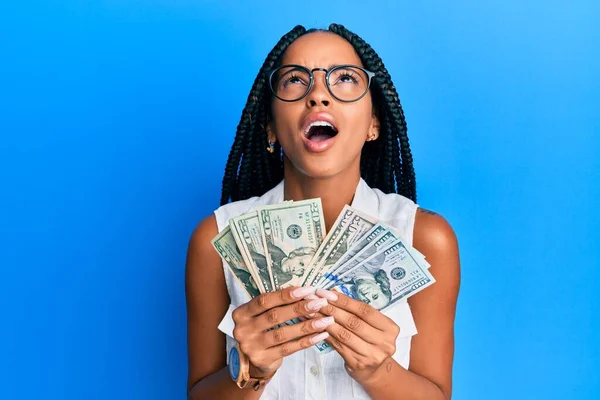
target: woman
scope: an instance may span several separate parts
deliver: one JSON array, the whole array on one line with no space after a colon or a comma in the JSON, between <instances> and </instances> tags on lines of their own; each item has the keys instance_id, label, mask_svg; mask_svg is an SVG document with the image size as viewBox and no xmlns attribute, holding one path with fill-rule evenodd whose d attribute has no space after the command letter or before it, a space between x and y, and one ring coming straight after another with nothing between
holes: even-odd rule
<instances>
[{"instance_id":1,"label":"woman","mask_svg":"<svg viewBox=\"0 0 600 400\"><path fill-rule=\"evenodd\" d=\"M305 30L301 25L284 35L268 55L254 83L237 130L223 179L222 206L199 224L190 241L186 271L186 291L188 311L189 399L336 399L361 398L384 399L450 399L452 390L453 330L460 277L457 241L452 228L441 216L417 207L415 178L403 112L392 80L377 53L357 35L334 23L327 31ZM426 256L436 283L385 313L340 293L312 288L289 288L250 299L225 267L209 241L227 225L228 219L261 205L321 197L326 228L330 229L346 203L394 226L406 241ZM233 360L247 361L252 385L242 390L227 370L227 353L235 347L240 351ZM325 339L335 351L319 356L314 345ZM228 317L236 327L226 335L218 328ZM304 322L289 326L282 323L298 316Z\"/></svg>"}]
</instances>

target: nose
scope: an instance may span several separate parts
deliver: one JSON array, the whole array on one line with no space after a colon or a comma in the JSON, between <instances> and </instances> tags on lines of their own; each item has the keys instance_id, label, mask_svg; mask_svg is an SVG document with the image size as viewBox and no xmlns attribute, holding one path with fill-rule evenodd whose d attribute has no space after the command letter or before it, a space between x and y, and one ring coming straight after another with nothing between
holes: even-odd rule
<instances>
[{"instance_id":1,"label":"nose","mask_svg":"<svg viewBox=\"0 0 600 400\"><path fill-rule=\"evenodd\" d=\"M313 70L314 78L313 86L309 93L306 97L307 101L307 106L310 108L321 105L328 107L331 102L331 98L325 82L325 74L315 74L319 69Z\"/></svg>"}]
</instances>

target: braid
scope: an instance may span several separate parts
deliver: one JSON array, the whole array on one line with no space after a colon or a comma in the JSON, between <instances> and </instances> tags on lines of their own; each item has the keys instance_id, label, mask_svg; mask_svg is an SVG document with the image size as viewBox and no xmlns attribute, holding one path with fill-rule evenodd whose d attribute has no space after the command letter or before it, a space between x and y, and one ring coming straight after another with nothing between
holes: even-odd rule
<instances>
[{"instance_id":1,"label":"braid","mask_svg":"<svg viewBox=\"0 0 600 400\"><path fill-rule=\"evenodd\" d=\"M277 66L289 45L302 35L323 30L315 29L306 30L303 26L299 25L281 37L279 41L267 56L253 84L236 131L236 135L227 160L222 187L221 204L261 195L273 187L283 179L283 164L279 142L275 143L274 152L270 153L266 151L267 142L266 127L269 115L271 96L268 79L268 73ZM354 47L365 68L376 73L371 89L374 106L378 112L380 121L380 136L378 140L365 143L362 150L360 167L362 176L369 186L379 189L386 193L398 193L416 202L416 183L412 157L407 134L407 127L402 107L391 77L378 54L364 40L341 25L330 24L328 31L342 37Z\"/></svg>"},{"instance_id":2,"label":"braid","mask_svg":"<svg viewBox=\"0 0 600 400\"><path fill-rule=\"evenodd\" d=\"M372 181L372 172L375 166L376 157L375 156L377 149L376 144L371 142L367 142L364 147L363 151L363 155L361 158L361 174L363 178L367 181Z\"/></svg>"}]
</instances>

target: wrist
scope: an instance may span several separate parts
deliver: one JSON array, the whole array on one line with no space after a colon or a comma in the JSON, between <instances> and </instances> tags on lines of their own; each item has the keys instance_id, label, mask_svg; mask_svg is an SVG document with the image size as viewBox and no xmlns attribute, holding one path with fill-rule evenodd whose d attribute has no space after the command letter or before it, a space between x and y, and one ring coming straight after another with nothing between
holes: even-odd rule
<instances>
[{"instance_id":1,"label":"wrist","mask_svg":"<svg viewBox=\"0 0 600 400\"><path fill-rule=\"evenodd\" d=\"M250 363L249 366L249 373L250 377L260 379L268 378L272 377L277 370L277 369L270 370L266 370L261 368L259 368Z\"/></svg>"},{"instance_id":2,"label":"wrist","mask_svg":"<svg viewBox=\"0 0 600 400\"><path fill-rule=\"evenodd\" d=\"M261 390L268 382L276 371L267 371L259 369L254 366L249 362L249 358L241 351L238 344L230 349L228 360L228 367L231 379L234 380L239 388L244 389L251 386L256 391ZM253 367L251 372L251 366Z\"/></svg>"},{"instance_id":3,"label":"wrist","mask_svg":"<svg viewBox=\"0 0 600 400\"><path fill-rule=\"evenodd\" d=\"M374 386L378 385L381 380L391 373L393 366L395 362L392 357L389 357L381 364L373 369L367 371L353 372L349 372L352 378L356 380L361 386L365 387L370 386Z\"/></svg>"}]
</instances>

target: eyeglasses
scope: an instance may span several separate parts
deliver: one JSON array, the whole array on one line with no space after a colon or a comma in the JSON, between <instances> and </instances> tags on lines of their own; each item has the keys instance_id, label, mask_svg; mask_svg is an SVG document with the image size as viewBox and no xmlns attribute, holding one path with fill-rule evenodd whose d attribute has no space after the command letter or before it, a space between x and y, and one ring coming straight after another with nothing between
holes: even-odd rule
<instances>
[{"instance_id":1,"label":"eyeglasses","mask_svg":"<svg viewBox=\"0 0 600 400\"><path fill-rule=\"evenodd\" d=\"M363 97L368 92L372 79L375 75L375 73L358 66L352 65L339 65L330 69L320 68L315 68L311 70L301 65L293 64L283 65L272 71L269 75L269 85L272 92L278 99L287 102L292 102L300 100L308 94L313 86L315 81L314 74L315 71L321 71L325 72L325 80L327 89L334 98L342 102L352 102L357 101Z\"/></svg>"}]
</instances>

